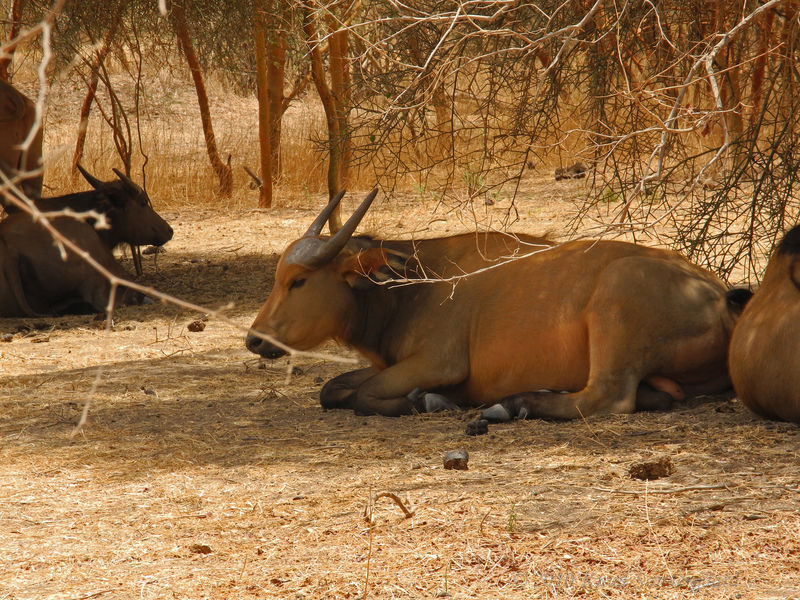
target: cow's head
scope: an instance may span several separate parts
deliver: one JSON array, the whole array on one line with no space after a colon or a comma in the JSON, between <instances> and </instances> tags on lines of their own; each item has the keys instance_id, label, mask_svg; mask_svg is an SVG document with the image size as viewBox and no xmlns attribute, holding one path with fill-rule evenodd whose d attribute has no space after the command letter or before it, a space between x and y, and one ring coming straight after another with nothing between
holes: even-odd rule
<instances>
[{"instance_id":1,"label":"cow's head","mask_svg":"<svg viewBox=\"0 0 800 600\"><path fill-rule=\"evenodd\" d=\"M788 271L788 275L790 280L799 291L800 289L800 225L797 225L788 232L778 245L769 262L765 276L765 281L772 271Z\"/></svg>"},{"instance_id":2,"label":"cow's head","mask_svg":"<svg viewBox=\"0 0 800 600\"><path fill-rule=\"evenodd\" d=\"M97 193L97 211L106 213L110 222L112 239L109 240L112 246L125 242L134 245L162 245L172 238L173 232L171 227L153 208L147 193L121 171L113 169L119 180L104 182L93 176L80 165L77 167Z\"/></svg>"},{"instance_id":3,"label":"cow's head","mask_svg":"<svg viewBox=\"0 0 800 600\"><path fill-rule=\"evenodd\" d=\"M247 337L246 345L249 350L267 358L277 358L286 353L284 346L299 350L308 350L328 339L347 339L353 326L358 302L356 293L384 279L404 260L400 255L377 244L350 238L377 194L374 189L333 237L319 236L323 226L343 196L343 192L334 197L313 222L304 236L289 245L280 258L276 270L273 288L252 325L252 331L265 333L283 345L276 345L251 332Z\"/></svg>"}]
</instances>

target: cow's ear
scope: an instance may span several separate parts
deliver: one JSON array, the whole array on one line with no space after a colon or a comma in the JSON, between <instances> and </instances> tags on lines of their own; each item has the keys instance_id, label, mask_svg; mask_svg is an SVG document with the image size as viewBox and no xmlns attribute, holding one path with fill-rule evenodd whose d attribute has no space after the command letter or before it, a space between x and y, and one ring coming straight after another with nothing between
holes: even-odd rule
<instances>
[{"instance_id":1,"label":"cow's ear","mask_svg":"<svg viewBox=\"0 0 800 600\"><path fill-rule=\"evenodd\" d=\"M404 277L405 267L408 257L401 253L386 248L376 247L351 254L342 257L339 266L339 271L348 284L355 289L364 290L388 281Z\"/></svg>"}]
</instances>

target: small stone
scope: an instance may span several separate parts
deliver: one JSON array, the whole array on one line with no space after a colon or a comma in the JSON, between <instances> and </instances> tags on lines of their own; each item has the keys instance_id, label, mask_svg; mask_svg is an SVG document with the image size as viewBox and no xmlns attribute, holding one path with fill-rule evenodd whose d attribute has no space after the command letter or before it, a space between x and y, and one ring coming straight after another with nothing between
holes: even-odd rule
<instances>
[{"instance_id":1,"label":"small stone","mask_svg":"<svg viewBox=\"0 0 800 600\"><path fill-rule=\"evenodd\" d=\"M450 470L468 470L468 459L469 459L467 451L462 449L446 452L444 459L444 468Z\"/></svg>"},{"instance_id":2,"label":"small stone","mask_svg":"<svg viewBox=\"0 0 800 600\"><path fill-rule=\"evenodd\" d=\"M654 480L669 476L674 472L674 466L669 456L662 456L660 457L648 459L634 463L629 467L629 474L631 478L642 480Z\"/></svg>"},{"instance_id":3,"label":"small stone","mask_svg":"<svg viewBox=\"0 0 800 600\"><path fill-rule=\"evenodd\" d=\"M10 342L13 340L14 334L9 333L5 333L0 336L0 341L5 342Z\"/></svg>"},{"instance_id":4,"label":"small stone","mask_svg":"<svg viewBox=\"0 0 800 600\"><path fill-rule=\"evenodd\" d=\"M488 420L484 419L477 419L467 424L466 431L466 435L473 436L484 435L488 433Z\"/></svg>"}]
</instances>

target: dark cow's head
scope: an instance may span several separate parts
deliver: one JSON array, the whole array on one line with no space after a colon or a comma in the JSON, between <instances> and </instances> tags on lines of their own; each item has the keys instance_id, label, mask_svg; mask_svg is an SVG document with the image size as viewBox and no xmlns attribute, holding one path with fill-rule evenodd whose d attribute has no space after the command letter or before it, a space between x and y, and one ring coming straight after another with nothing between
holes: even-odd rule
<instances>
[{"instance_id":1,"label":"dark cow's head","mask_svg":"<svg viewBox=\"0 0 800 600\"><path fill-rule=\"evenodd\" d=\"M162 245L172 238L173 231L169 224L154 210L146 192L121 171L112 169L119 179L107 182L99 180L78 164L78 169L95 190L89 198L92 208L107 215L111 229L99 230L98 233L105 243L112 247L124 242L134 245ZM77 210L91 208L87 207L73 206ZM81 196L76 194L75 198Z\"/></svg>"},{"instance_id":2,"label":"dark cow's head","mask_svg":"<svg viewBox=\"0 0 800 600\"><path fill-rule=\"evenodd\" d=\"M336 234L331 237L320 236L322 228L345 193L337 194L316 218L302 238L290 244L279 259L272 291L259 312L252 326L253 331L265 333L283 345L276 345L251 332L247 337L246 345L249 350L267 358L276 358L285 354L285 347L306 351L329 339L343 339L348 335L357 306L357 296L354 290L361 290L385 278L404 261L404 257L376 244L361 245L358 240L351 240L352 235L377 194L377 190L373 190Z\"/></svg>"}]
</instances>

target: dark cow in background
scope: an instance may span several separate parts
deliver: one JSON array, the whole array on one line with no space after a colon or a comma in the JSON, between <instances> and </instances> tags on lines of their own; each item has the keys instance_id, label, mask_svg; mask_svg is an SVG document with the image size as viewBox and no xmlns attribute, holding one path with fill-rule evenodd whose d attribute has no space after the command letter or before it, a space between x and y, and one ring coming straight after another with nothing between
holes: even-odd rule
<instances>
[{"instance_id":1,"label":"dark cow in background","mask_svg":"<svg viewBox=\"0 0 800 600\"><path fill-rule=\"evenodd\" d=\"M800 423L800 225L787 233L771 256L762 284L744 309L732 336L729 357L730 374L737 397L754 412L764 417Z\"/></svg>"},{"instance_id":2,"label":"dark cow in background","mask_svg":"<svg viewBox=\"0 0 800 600\"><path fill-rule=\"evenodd\" d=\"M0 301L0 316L22 316L90 310L101 311L106 309L111 286L103 275L71 252L64 261L49 232L7 197L3 205L11 214L0 223L0 238L2 242L2 275L6 288ZM65 216L49 216L50 220L59 232L71 240L98 263L120 279L129 280L130 276L115 260L111 250L121 243L162 245L172 238L173 232L168 223L154 211L146 193L124 174L115 170L118 180L102 182L80 167L79 168L94 190L55 197L33 199L37 208L46 213L70 210L79 213L94 211L105 216L108 228L95 228L97 219L89 218L82 220ZM128 288L119 291L118 303L140 303L143 295Z\"/></svg>"},{"instance_id":3,"label":"dark cow in background","mask_svg":"<svg viewBox=\"0 0 800 600\"><path fill-rule=\"evenodd\" d=\"M0 316L5 317L57 314L71 311L77 306L82 309L86 305L98 313L106 310L111 289L109 281L82 258L68 250L63 259L49 231L26 214L13 214L0 223L0 270L3 286L0 290ZM51 218L52 225L64 236L72 241L108 271L120 279L129 280L130 276L117 262L92 226L68 217ZM143 294L122 286L117 292L115 304L137 304L142 302Z\"/></svg>"},{"instance_id":4,"label":"dark cow in background","mask_svg":"<svg viewBox=\"0 0 800 600\"><path fill-rule=\"evenodd\" d=\"M306 351L331 338L353 347L372 363L371 367L343 374L326 383L320 394L324 408L348 408L364 414L400 415L424 408L412 390L438 391L464 406L498 405L486 414L494 420L528 417L568 419L604 412L629 413L638 408L666 408L675 398L726 391L730 385L726 368L727 348L738 307L727 304L726 287L717 277L674 252L615 241L578 241L561 244L498 266L497 259L508 254L532 252L552 243L519 235L520 241L501 233L484 233L415 241L385 241L351 236L375 196L373 191L332 239L319 235L333 202L320 214L304 237L290 244L278 262L273 289L255 319L245 345L253 352L272 359L284 354L285 346ZM452 284L448 281L407 284L408 280L443 278L495 265ZM258 336L259 331L272 337L280 346Z\"/></svg>"},{"instance_id":5,"label":"dark cow in background","mask_svg":"<svg viewBox=\"0 0 800 600\"><path fill-rule=\"evenodd\" d=\"M34 199L35 206L42 211L57 211L68 209L77 212L94 211L105 215L109 227L97 230L98 235L110 251L123 242L132 246L149 245L161 246L172 238L173 231L169 224L153 209L150 199L144 190L119 170L113 169L119 179L106 182L99 180L79 165L78 168L86 180L93 186L92 190L55 197ZM12 214L21 210L15 203L0 199L7 211ZM86 222L94 225L94 220L90 219ZM137 272L141 271L137 265Z\"/></svg>"},{"instance_id":6,"label":"dark cow in background","mask_svg":"<svg viewBox=\"0 0 800 600\"><path fill-rule=\"evenodd\" d=\"M0 79L0 166L7 177L12 178L28 172L36 172L41 168L42 148L42 128L37 131L26 151L21 146L28 137L35 124L35 108L32 101L8 83ZM40 197L42 189L42 174L23 177L19 184L24 193L30 197Z\"/></svg>"}]
</instances>

